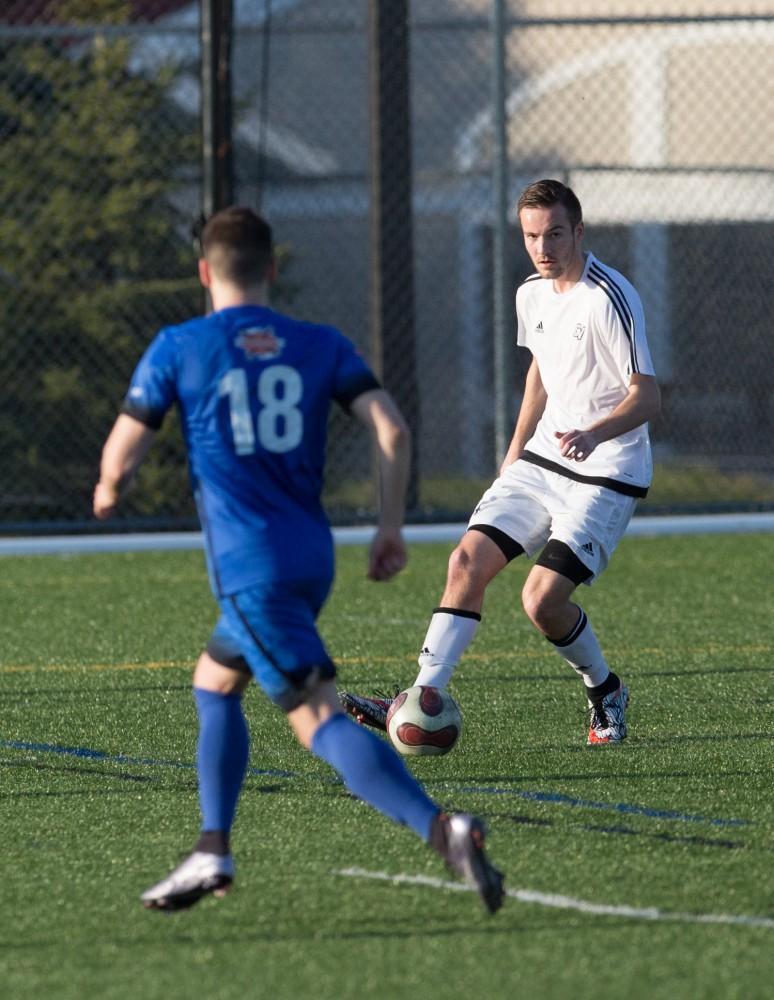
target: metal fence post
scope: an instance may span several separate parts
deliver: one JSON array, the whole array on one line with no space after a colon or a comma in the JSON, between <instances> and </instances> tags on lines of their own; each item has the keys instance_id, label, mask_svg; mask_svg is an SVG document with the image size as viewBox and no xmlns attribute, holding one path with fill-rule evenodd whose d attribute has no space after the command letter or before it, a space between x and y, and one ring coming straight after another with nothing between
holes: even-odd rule
<instances>
[{"instance_id":1,"label":"metal fence post","mask_svg":"<svg viewBox=\"0 0 774 1000\"><path fill-rule=\"evenodd\" d=\"M202 211L205 218L233 202L232 104L231 95L231 54L233 13L231 0L201 0L200 15L201 48L202 156Z\"/></svg>"},{"instance_id":2,"label":"metal fence post","mask_svg":"<svg viewBox=\"0 0 774 1000\"><path fill-rule=\"evenodd\" d=\"M392 393L411 426L415 443L407 501L409 509L416 508L419 498L418 452L419 436L419 399L416 368L411 137L410 128L408 0L369 0L369 32L371 112L371 317L375 361L386 388Z\"/></svg>"},{"instance_id":3,"label":"metal fence post","mask_svg":"<svg viewBox=\"0 0 774 1000\"><path fill-rule=\"evenodd\" d=\"M494 0L492 11L492 43L494 52L492 82L493 124L493 141L492 176L494 217L493 224L493 330L495 458L498 466L505 455L512 433L512 422L509 403L510 397L509 373L511 369L509 350L512 345L511 333L513 324L509 317L511 310L508 279L508 156L506 122L505 0Z\"/></svg>"}]
</instances>

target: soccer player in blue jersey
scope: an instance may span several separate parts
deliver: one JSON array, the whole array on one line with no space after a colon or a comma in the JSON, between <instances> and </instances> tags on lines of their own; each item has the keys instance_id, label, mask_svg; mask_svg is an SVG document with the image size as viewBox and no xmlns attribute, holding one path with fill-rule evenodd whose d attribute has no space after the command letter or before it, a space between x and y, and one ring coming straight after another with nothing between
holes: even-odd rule
<instances>
[{"instance_id":1,"label":"soccer player in blue jersey","mask_svg":"<svg viewBox=\"0 0 774 1000\"><path fill-rule=\"evenodd\" d=\"M517 555L538 555L522 591L522 605L531 622L582 680L590 715L587 744L593 747L618 744L626 737L627 687L609 665L585 612L572 597L579 584L589 585L601 575L631 518L638 498L646 496L653 472L647 423L660 413L660 394L647 344L640 296L626 278L583 249L584 229L581 206L573 190L549 178L529 185L518 200L518 211L526 249L536 269L516 292L518 343L533 354L514 434L496 479L474 510L466 533L450 558L446 586L422 646L416 684L446 688L457 664L479 627L486 587ZM364 723L383 729L390 700L343 692L346 709Z\"/></svg>"},{"instance_id":2,"label":"soccer player in blue jersey","mask_svg":"<svg viewBox=\"0 0 774 1000\"><path fill-rule=\"evenodd\" d=\"M139 361L121 412L104 446L93 505L96 518L110 518L151 445L167 411L175 405L181 416L193 490L203 530L211 585L221 613L193 675L194 694L199 720L197 762L202 820L200 836L191 854L167 877L141 895L145 907L170 911L190 906L206 894L224 895L234 880L230 834L248 760L248 733L240 699L252 677L286 715L298 741L337 770L349 790L398 823L408 825L478 892L490 913L499 909L504 895L502 874L486 858L483 822L465 813L445 814L428 796L387 742L354 724L342 711L334 680L336 670L315 625L334 578L333 539L320 497L329 409L334 400L371 430L379 456L380 516L369 554L368 577L387 581L405 566L407 555L401 533L410 444L408 428L398 409L350 342L335 328L294 320L268 307L268 291L275 272L271 227L248 208L232 207L215 214L203 228L199 278L212 297L211 314L160 331Z\"/></svg>"}]
</instances>

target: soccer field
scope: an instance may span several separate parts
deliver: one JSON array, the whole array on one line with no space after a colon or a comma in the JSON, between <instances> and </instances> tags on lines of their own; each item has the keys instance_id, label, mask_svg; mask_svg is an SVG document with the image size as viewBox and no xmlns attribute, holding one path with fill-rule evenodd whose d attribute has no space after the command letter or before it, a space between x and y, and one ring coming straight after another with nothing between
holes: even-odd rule
<instances>
[{"instance_id":1,"label":"soccer field","mask_svg":"<svg viewBox=\"0 0 774 1000\"><path fill-rule=\"evenodd\" d=\"M519 559L490 588L479 634L453 681L465 726L458 748L444 758L412 759L409 765L442 804L486 817L491 858L506 871L508 898L498 916L488 917L476 897L449 879L441 862L408 831L394 826L348 795L327 766L295 745L282 717L254 688L245 699L252 735L251 764L232 840L238 875L233 894L170 916L143 911L138 895L190 850L198 829L191 667L216 615L199 551L3 559L0 670L3 859L0 994L6 1000L135 1000L139 998L455 998L770 998L774 981L774 864L772 571L774 535L626 538L600 584L579 594L612 664L630 686L629 738L622 747L590 751L585 746L586 719L580 683L519 610L519 589L529 564ZM413 545L409 569L390 585L367 583L363 548L339 548L337 585L320 623L345 686L364 692L412 683L419 644L441 591L450 544Z\"/></svg>"}]
</instances>

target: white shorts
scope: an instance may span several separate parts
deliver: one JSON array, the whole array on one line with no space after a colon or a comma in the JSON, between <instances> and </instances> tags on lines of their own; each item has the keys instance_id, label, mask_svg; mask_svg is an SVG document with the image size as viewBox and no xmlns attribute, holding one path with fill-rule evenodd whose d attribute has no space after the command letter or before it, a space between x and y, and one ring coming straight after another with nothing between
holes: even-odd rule
<instances>
[{"instance_id":1,"label":"white shorts","mask_svg":"<svg viewBox=\"0 0 774 1000\"><path fill-rule=\"evenodd\" d=\"M592 573L584 582L589 585L604 571L613 552L626 530L636 505L636 499L616 492L608 488L576 482L558 474L523 461L517 461L509 466L484 494L471 516L468 526L489 525L497 528L522 546L528 556L536 554L551 538L564 543Z\"/></svg>"}]
</instances>

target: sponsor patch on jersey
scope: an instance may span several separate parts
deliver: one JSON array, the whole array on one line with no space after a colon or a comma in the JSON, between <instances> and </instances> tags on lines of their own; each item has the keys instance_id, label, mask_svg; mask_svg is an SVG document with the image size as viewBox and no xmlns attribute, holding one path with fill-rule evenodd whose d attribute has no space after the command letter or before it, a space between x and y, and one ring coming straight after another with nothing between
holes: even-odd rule
<instances>
[{"instance_id":1,"label":"sponsor patch on jersey","mask_svg":"<svg viewBox=\"0 0 774 1000\"><path fill-rule=\"evenodd\" d=\"M285 343L284 339L278 337L272 327L255 327L242 330L236 338L235 343L250 359L263 360L269 360L277 357L281 353Z\"/></svg>"},{"instance_id":2,"label":"sponsor patch on jersey","mask_svg":"<svg viewBox=\"0 0 774 1000\"><path fill-rule=\"evenodd\" d=\"M573 332L573 337L578 340L582 339L585 333L586 328L583 323L577 323Z\"/></svg>"}]
</instances>

